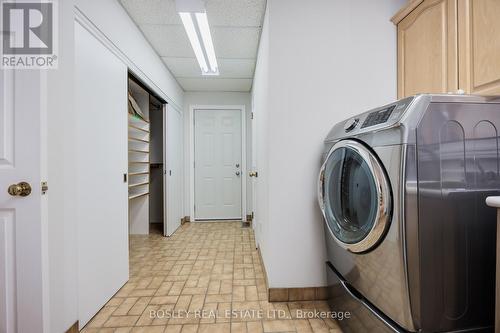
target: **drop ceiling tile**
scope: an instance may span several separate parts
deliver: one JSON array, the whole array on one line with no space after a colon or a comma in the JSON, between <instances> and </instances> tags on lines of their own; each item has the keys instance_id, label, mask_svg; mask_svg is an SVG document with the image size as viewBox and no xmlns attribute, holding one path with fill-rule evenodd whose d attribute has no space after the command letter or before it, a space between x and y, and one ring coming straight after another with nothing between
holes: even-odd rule
<instances>
[{"instance_id":1,"label":"drop ceiling tile","mask_svg":"<svg viewBox=\"0 0 500 333\"><path fill-rule=\"evenodd\" d=\"M260 32L260 28L230 28L212 27L211 30L216 56L222 58L255 58L256 56Z\"/></svg>"},{"instance_id":2,"label":"drop ceiling tile","mask_svg":"<svg viewBox=\"0 0 500 333\"><path fill-rule=\"evenodd\" d=\"M197 58L189 58L167 57L162 57L163 61L168 68L175 77L197 77L201 76L201 70L196 59Z\"/></svg>"},{"instance_id":3,"label":"drop ceiling tile","mask_svg":"<svg viewBox=\"0 0 500 333\"><path fill-rule=\"evenodd\" d=\"M212 27L211 30L216 56L222 58L255 58L257 50L260 31L260 28L230 28ZM160 56L173 57L194 57L194 53L186 33L182 25L154 25L147 24L139 26L146 37L157 51Z\"/></svg>"},{"instance_id":4,"label":"drop ceiling tile","mask_svg":"<svg viewBox=\"0 0 500 333\"><path fill-rule=\"evenodd\" d=\"M249 92L251 88L252 83L252 79L235 79L213 78L178 78L177 80L184 90L189 91L222 91L245 92Z\"/></svg>"},{"instance_id":5,"label":"drop ceiling tile","mask_svg":"<svg viewBox=\"0 0 500 333\"><path fill-rule=\"evenodd\" d=\"M220 74L217 78L252 78L253 76L255 65L255 60L251 59L218 59L219 70ZM162 59L175 77L192 78L198 78L202 77L200 68L196 59L194 58L186 58L164 57Z\"/></svg>"},{"instance_id":6,"label":"drop ceiling tile","mask_svg":"<svg viewBox=\"0 0 500 333\"><path fill-rule=\"evenodd\" d=\"M255 27L259 27L261 26L265 8L265 0L209 0L206 4L206 9L208 17L209 23L212 26L224 26Z\"/></svg>"},{"instance_id":7,"label":"drop ceiling tile","mask_svg":"<svg viewBox=\"0 0 500 333\"><path fill-rule=\"evenodd\" d=\"M182 25L151 25L147 24L139 26L145 36L160 56L171 57L195 57L194 53L186 33Z\"/></svg>"},{"instance_id":8,"label":"drop ceiling tile","mask_svg":"<svg viewBox=\"0 0 500 333\"><path fill-rule=\"evenodd\" d=\"M230 91L250 91L260 32L260 27L265 8L265 0L207 0L206 6L216 54L218 61L221 75L216 78L202 77L188 38L175 7L175 0L119 0L125 9L166 64L185 90Z\"/></svg>"},{"instance_id":9,"label":"drop ceiling tile","mask_svg":"<svg viewBox=\"0 0 500 333\"><path fill-rule=\"evenodd\" d=\"M209 19L209 23L214 26L237 26L260 27L265 9L265 0L208 0L206 3L206 9ZM181 21L176 11L175 0L120 0L120 2L137 24L181 24Z\"/></svg>"},{"instance_id":10,"label":"drop ceiling tile","mask_svg":"<svg viewBox=\"0 0 500 333\"><path fill-rule=\"evenodd\" d=\"M253 78L254 71L255 67L255 59L218 59L218 63L219 67L220 77L225 78L223 77L234 78Z\"/></svg>"},{"instance_id":11,"label":"drop ceiling tile","mask_svg":"<svg viewBox=\"0 0 500 333\"><path fill-rule=\"evenodd\" d=\"M137 25L146 24L182 24L179 16L176 11L175 0L120 0L121 4L133 19Z\"/></svg>"}]
</instances>

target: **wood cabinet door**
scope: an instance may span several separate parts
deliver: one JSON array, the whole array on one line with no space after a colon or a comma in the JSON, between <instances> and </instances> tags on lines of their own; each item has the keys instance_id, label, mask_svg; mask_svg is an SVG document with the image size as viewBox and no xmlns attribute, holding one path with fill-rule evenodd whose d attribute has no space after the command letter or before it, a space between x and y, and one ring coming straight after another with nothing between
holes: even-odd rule
<instances>
[{"instance_id":1,"label":"wood cabinet door","mask_svg":"<svg viewBox=\"0 0 500 333\"><path fill-rule=\"evenodd\" d=\"M458 6L459 38L459 85L466 93L487 95L500 94L500 0L459 0Z\"/></svg>"},{"instance_id":2,"label":"wood cabinet door","mask_svg":"<svg viewBox=\"0 0 500 333\"><path fill-rule=\"evenodd\" d=\"M444 93L458 90L457 31L457 0L425 0L398 24L398 97L400 98L420 93ZM494 2L499 0L490 0Z\"/></svg>"}]
</instances>

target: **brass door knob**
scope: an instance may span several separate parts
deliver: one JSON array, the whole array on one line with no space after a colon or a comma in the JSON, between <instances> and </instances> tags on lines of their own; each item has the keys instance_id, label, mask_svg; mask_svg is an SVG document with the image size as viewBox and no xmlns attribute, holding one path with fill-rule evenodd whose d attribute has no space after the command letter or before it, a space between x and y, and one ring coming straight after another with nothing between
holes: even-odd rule
<instances>
[{"instance_id":1,"label":"brass door knob","mask_svg":"<svg viewBox=\"0 0 500 333\"><path fill-rule=\"evenodd\" d=\"M11 196L20 196L24 197L30 195L32 190L32 189L29 183L25 182L19 182L21 183L9 185L8 192Z\"/></svg>"},{"instance_id":2,"label":"brass door knob","mask_svg":"<svg viewBox=\"0 0 500 333\"><path fill-rule=\"evenodd\" d=\"M258 177L258 173L255 171L251 171L253 172L249 172L249 176L252 177Z\"/></svg>"}]
</instances>

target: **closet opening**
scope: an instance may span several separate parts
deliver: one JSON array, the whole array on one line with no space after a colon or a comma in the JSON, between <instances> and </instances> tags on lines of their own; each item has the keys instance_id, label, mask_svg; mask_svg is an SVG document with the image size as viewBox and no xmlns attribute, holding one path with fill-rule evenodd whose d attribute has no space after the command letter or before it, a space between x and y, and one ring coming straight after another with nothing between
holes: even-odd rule
<instances>
[{"instance_id":1,"label":"closet opening","mask_svg":"<svg viewBox=\"0 0 500 333\"><path fill-rule=\"evenodd\" d=\"M150 90L139 80L129 73L128 86L128 178L129 200L129 234L146 235L152 233L165 235L164 226L166 222L166 177L165 166L166 160L165 147L166 129L165 125L166 115L166 102Z\"/></svg>"}]
</instances>

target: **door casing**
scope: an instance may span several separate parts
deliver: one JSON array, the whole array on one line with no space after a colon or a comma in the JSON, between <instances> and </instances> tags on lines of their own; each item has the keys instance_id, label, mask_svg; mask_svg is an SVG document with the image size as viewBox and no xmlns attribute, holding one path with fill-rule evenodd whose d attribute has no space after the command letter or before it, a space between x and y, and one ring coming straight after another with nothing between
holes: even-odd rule
<instances>
[{"instance_id":1,"label":"door casing","mask_svg":"<svg viewBox=\"0 0 500 333\"><path fill-rule=\"evenodd\" d=\"M190 142L189 149L189 175L190 183L189 187L190 211L191 221L197 221L194 208L195 206L195 189L194 182L195 178L194 157L195 138L194 137L194 110L235 110L235 112L241 112L241 151L242 157L241 161L242 169L241 167L242 174L241 199L242 197L241 214L242 220L245 219L247 210L247 170L246 147L246 114L245 105L190 105L189 110L189 138Z\"/></svg>"}]
</instances>

